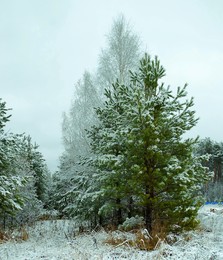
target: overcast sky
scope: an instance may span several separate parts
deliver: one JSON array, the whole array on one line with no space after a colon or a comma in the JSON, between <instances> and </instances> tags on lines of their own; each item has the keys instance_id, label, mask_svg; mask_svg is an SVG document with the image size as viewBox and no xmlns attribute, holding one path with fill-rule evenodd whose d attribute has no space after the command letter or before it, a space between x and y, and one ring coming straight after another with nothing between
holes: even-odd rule
<instances>
[{"instance_id":1,"label":"overcast sky","mask_svg":"<svg viewBox=\"0 0 223 260\"><path fill-rule=\"evenodd\" d=\"M143 50L147 51L152 55L158 55L167 75L163 80L166 84L174 87L188 83L188 96L194 96L197 115L201 120L191 133L192 136L208 137L217 141L223 141L222 99L223 89L223 0L217 0L85 0L0 0L0 96L7 104L7 108L13 108L11 120L6 129L14 133L25 133L31 135L33 142L38 143L51 171L55 171L58 164L58 159L63 150L61 135L62 112L69 109L74 89L74 85L82 75L85 69L93 73L96 68L100 51L105 45L106 40L105 35L109 32L113 19L122 12L133 27L135 32L141 37Z\"/></svg>"}]
</instances>

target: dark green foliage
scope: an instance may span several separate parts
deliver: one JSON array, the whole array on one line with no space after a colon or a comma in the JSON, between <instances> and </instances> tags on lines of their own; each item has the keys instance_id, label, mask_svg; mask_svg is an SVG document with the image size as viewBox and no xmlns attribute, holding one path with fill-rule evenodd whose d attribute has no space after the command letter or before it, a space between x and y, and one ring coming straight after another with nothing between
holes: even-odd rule
<instances>
[{"instance_id":1,"label":"dark green foliage","mask_svg":"<svg viewBox=\"0 0 223 260\"><path fill-rule=\"evenodd\" d=\"M198 139L184 139L183 135L198 123L193 110L193 99L187 100L186 85L182 88L178 88L177 93L173 94L169 87L165 88L163 84L159 84L158 80L166 74L157 57L153 61L147 53L140 63L139 70L132 74L131 84L127 86L116 83L113 87L113 91L106 90L107 100L102 108L96 109L100 124L93 127L89 134L92 140L91 145L94 154L93 165L97 170L97 178L93 180L98 183L99 194L102 205L99 211L104 217L113 216L118 224L128 213L129 198L133 199L130 206L144 215L147 228L151 231L155 221L165 222L169 227L189 228L194 226L197 212L202 200L198 193L202 183L208 180L207 169L201 165L201 159L194 156L193 149Z\"/></svg>"},{"instance_id":2,"label":"dark green foliage","mask_svg":"<svg viewBox=\"0 0 223 260\"><path fill-rule=\"evenodd\" d=\"M37 150L38 146L31 143L31 138L26 136L23 134L6 134L3 129L10 116L7 115L8 108L7 110L4 102L0 102L0 127L1 125L0 134L0 214L1 220L4 220L4 225L10 222L10 224L14 223L26 223L29 221L36 219L47 199L47 179L49 175L45 162L40 152Z\"/></svg>"},{"instance_id":3,"label":"dark green foliage","mask_svg":"<svg viewBox=\"0 0 223 260\"><path fill-rule=\"evenodd\" d=\"M14 158L13 154L16 149L16 136L12 135L5 135L3 127L4 129L5 123L9 121L10 115L6 115L9 109L6 108L6 103L0 100L0 217L6 214L13 215L19 208L20 210L23 203L23 199L20 195L20 188L24 186L24 179L14 175L14 167L12 167L13 161L14 163Z\"/></svg>"}]
</instances>

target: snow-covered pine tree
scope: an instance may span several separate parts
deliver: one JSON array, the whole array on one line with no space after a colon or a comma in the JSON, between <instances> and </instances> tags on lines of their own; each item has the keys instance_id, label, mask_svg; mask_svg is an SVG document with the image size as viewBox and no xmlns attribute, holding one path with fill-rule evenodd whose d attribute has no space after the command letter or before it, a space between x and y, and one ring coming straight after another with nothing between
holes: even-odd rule
<instances>
[{"instance_id":1,"label":"snow-covered pine tree","mask_svg":"<svg viewBox=\"0 0 223 260\"><path fill-rule=\"evenodd\" d=\"M14 134L10 133L6 134L4 130L5 123L9 120L9 116L7 115L8 109L6 109L6 103L0 101L0 212L1 220L4 220L4 225L10 222L10 224L26 223L30 221L36 220L39 214L47 200L47 182L49 173L42 155L38 150L38 146L31 143L31 137L24 134Z\"/></svg>"},{"instance_id":2,"label":"snow-covered pine tree","mask_svg":"<svg viewBox=\"0 0 223 260\"><path fill-rule=\"evenodd\" d=\"M6 107L6 103L0 99L0 215L1 219L2 219L9 215L14 215L17 210L20 210L23 203L23 198L20 193L20 189L25 185L25 179L19 176L16 176L15 173L14 163L15 157L14 157L16 149L17 149L15 139L16 141L16 136L11 134L7 136L4 131L5 124L9 121L8 109Z\"/></svg>"},{"instance_id":3,"label":"snow-covered pine tree","mask_svg":"<svg viewBox=\"0 0 223 260\"><path fill-rule=\"evenodd\" d=\"M101 206L100 204L99 214L102 218L104 222L108 221L118 225L123 222L123 218L131 215L131 208L130 204L132 192L130 186L126 185L128 180L130 178L128 168L128 164L126 160L126 137L124 132L129 127L123 125L123 114L125 109L122 105L121 100L122 91L127 87L118 83L112 85L113 90L107 89L105 91L105 95L107 99L103 107L97 108L96 112L100 123L92 127L91 131L88 132L91 139L91 147L94 155L92 158L92 165L97 169L93 177L98 185L99 192L97 194L100 198Z\"/></svg>"},{"instance_id":4,"label":"snow-covered pine tree","mask_svg":"<svg viewBox=\"0 0 223 260\"><path fill-rule=\"evenodd\" d=\"M45 161L42 154L38 151L39 146L35 143L33 144L30 136L23 136L22 140L20 140L20 144L22 141L22 147L20 152L20 156L27 162L29 171L27 174L32 174L34 179L34 187L36 194L37 198L43 203L47 203L47 190L48 182L47 184L49 174L50 174Z\"/></svg>"},{"instance_id":5,"label":"snow-covered pine tree","mask_svg":"<svg viewBox=\"0 0 223 260\"><path fill-rule=\"evenodd\" d=\"M105 209L118 209L123 208L123 203L128 196L132 198L132 204L138 208L138 213L144 215L147 229L152 232L154 225L164 225L170 229L178 227L178 229L193 228L196 223L196 215L202 201L199 195L199 191L203 183L208 180L209 176L206 168L202 166L200 158L194 156L193 150L197 139L184 139L184 134L197 124L198 120L193 109L193 99L187 100L186 84L183 88L178 87L176 95L163 84L159 84L159 80L166 74L157 57L153 60L147 53L140 63L139 69L136 73L131 72L131 84L127 86L117 83L113 92L108 92L108 100L103 108L96 110L100 122L99 126L95 126L89 133L92 139L91 145L96 157L93 162L98 172L94 180L99 183L102 199L101 212Z\"/></svg>"}]
</instances>

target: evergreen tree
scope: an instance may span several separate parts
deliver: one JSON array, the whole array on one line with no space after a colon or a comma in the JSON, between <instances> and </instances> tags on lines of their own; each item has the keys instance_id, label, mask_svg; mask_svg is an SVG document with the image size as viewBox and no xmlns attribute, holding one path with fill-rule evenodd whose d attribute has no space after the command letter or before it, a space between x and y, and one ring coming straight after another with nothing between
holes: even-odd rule
<instances>
[{"instance_id":1,"label":"evergreen tree","mask_svg":"<svg viewBox=\"0 0 223 260\"><path fill-rule=\"evenodd\" d=\"M177 226L181 228L192 228L195 224L195 218L202 201L198 193L201 186L209 177L206 168L201 165L201 158L195 157L193 152L197 139L184 139L183 137L186 132L196 125L197 119L193 110L193 99L187 100L186 84L183 88L178 88L176 95L173 94L169 87L164 87L163 83L159 85L159 80L166 74L157 57L153 61L148 54L140 62L139 70L135 73L131 72L131 84L126 86L117 82L114 86L114 91L107 91L108 100L103 107L96 110L100 124L94 127L89 133L92 140L91 145L94 153L93 164L97 169L95 181L99 184L99 195L103 203L99 212L108 209L117 209L118 222L121 221L121 210L125 205L128 197L132 198L134 204L140 212L144 214L147 229L151 232L155 224L165 223L170 229Z\"/></svg>"},{"instance_id":2,"label":"evergreen tree","mask_svg":"<svg viewBox=\"0 0 223 260\"><path fill-rule=\"evenodd\" d=\"M126 151L126 136L124 132L129 127L123 125L122 118L124 112L124 108L120 102L121 98L119 90L120 89L125 87L121 85L118 82L113 85L113 90L107 89L105 93L107 100L102 108L97 108L96 112L100 123L97 125L93 126L91 131L89 131L89 135L91 138L91 147L94 155L92 159L92 165L97 169L94 175L99 190L97 194L100 198L101 206L99 210L99 215L102 215L104 219L111 221L115 224L121 224L123 219L123 214L127 215L131 214L130 209L128 209L128 199L132 194L132 189L125 184L129 180L128 175L130 173L128 170L128 165L125 157Z\"/></svg>"},{"instance_id":3,"label":"evergreen tree","mask_svg":"<svg viewBox=\"0 0 223 260\"><path fill-rule=\"evenodd\" d=\"M15 174L14 159L15 161L15 151L17 150L16 141L16 135L11 135L13 134L7 135L5 134L4 129L5 124L9 121L10 115L8 115L9 109L6 108L6 103L0 99L0 216L5 218L8 215L14 215L17 210L20 210L23 203L23 199L20 193L20 189L25 185L25 179Z\"/></svg>"},{"instance_id":4,"label":"evergreen tree","mask_svg":"<svg viewBox=\"0 0 223 260\"><path fill-rule=\"evenodd\" d=\"M30 171L32 174L34 178L34 186L37 198L44 203L46 202L47 196L47 182L49 174L45 160L42 155L38 150L38 145L36 144L32 144L30 136L24 136L23 141L23 155L27 161Z\"/></svg>"},{"instance_id":5,"label":"evergreen tree","mask_svg":"<svg viewBox=\"0 0 223 260\"><path fill-rule=\"evenodd\" d=\"M219 143L214 141L209 138L206 138L202 140L201 139L197 146L196 152L200 155L205 155L205 154L209 155L210 158L209 159L206 163L206 165L214 174L213 178L213 182L221 182L223 179L223 172L222 174L223 168L223 143Z\"/></svg>"},{"instance_id":6,"label":"evergreen tree","mask_svg":"<svg viewBox=\"0 0 223 260\"><path fill-rule=\"evenodd\" d=\"M8 116L5 102L0 102L0 209L0 215L4 221L4 225L10 224L26 223L37 219L47 199L47 181L49 173L42 155L38 150L38 146L31 143L31 138L23 134L6 134L3 129L10 116Z\"/></svg>"},{"instance_id":7,"label":"evergreen tree","mask_svg":"<svg viewBox=\"0 0 223 260\"><path fill-rule=\"evenodd\" d=\"M212 179L204 185L203 192L205 197L207 201L222 201L223 199L223 171L222 173L223 167L223 143L219 143L210 139L211 138L207 138L200 140L196 148L196 153L199 155L206 155L210 158L204 163L204 166L208 167L209 169L213 174Z\"/></svg>"}]
</instances>

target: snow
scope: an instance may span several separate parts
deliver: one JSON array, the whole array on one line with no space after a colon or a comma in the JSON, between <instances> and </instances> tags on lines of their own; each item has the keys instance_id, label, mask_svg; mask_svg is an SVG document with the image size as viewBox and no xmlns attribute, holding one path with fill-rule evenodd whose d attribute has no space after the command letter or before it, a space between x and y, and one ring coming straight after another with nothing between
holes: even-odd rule
<instances>
[{"instance_id":1,"label":"snow","mask_svg":"<svg viewBox=\"0 0 223 260\"><path fill-rule=\"evenodd\" d=\"M50 260L73 260L85 260L97 259L99 260L120 259L144 260L149 259L168 259L175 260L180 259L184 260L193 259L213 259L218 260L223 259L223 205L204 205L199 211L198 216L201 222L199 230L188 232L176 237L172 236L172 239L176 241L171 245L166 242L161 241L156 250L150 252L142 251L124 245L113 246L105 244L105 241L110 235L103 230L96 232L91 232L79 234L74 222L66 220L39 221L32 227L25 227L29 237L27 241L19 241L11 240L4 243L0 244L0 260L35 260L39 259Z\"/></svg>"}]
</instances>

